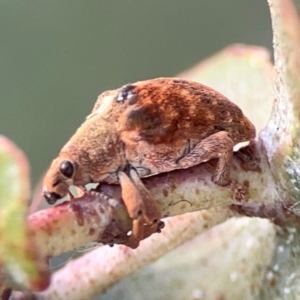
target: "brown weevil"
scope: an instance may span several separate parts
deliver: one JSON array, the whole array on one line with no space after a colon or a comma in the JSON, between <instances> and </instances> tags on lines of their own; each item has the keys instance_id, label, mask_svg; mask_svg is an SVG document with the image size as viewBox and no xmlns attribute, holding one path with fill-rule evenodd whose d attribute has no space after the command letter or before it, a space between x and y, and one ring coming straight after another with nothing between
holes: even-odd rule
<instances>
[{"instance_id":1,"label":"brown weevil","mask_svg":"<svg viewBox=\"0 0 300 300\"><path fill-rule=\"evenodd\" d=\"M241 142L254 140L256 134L255 127L242 112L240 108L220 93L206 86L196 82L177 78L158 78L126 85L116 90L106 91L99 96L92 112L81 126L62 149L58 156L53 162L45 177L44 184L44 195L49 203L53 204L68 193L70 185L83 186L89 183L119 183L122 188L122 197L133 222L132 238L138 241L143 239L143 224L154 225L159 223L161 216L157 202L143 184L140 178L178 169L187 168L218 157L217 166L212 179L218 185L225 186L230 183L230 170L234 145ZM157 229L153 226L153 232Z\"/></svg>"}]
</instances>

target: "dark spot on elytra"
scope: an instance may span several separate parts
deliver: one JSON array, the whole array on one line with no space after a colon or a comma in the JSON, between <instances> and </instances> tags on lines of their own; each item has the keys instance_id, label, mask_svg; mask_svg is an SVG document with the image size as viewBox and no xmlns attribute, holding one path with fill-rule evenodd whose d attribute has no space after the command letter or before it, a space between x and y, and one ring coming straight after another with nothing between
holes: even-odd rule
<instances>
[{"instance_id":1,"label":"dark spot on elytra","mask_svg":"<svg viewBox=\"0 0 300 300\"><path fill-rule=\"evenodd\" d=\"M210 104L211 100L210 98L205 98L201 101L206 104Z\"/></svg>"},{"instance_id":2,"label":"dark spot on elytra","mask_svg":"<svg viewBox=\"0 0 300 300\"><path fill-rule=\"evenodd\" d=\"M127 126L130 127L141 126L141 124L144 130L159 127L160 124L161 126L161 120L159 116L154 112L149 112L147 108L145 107L140 107L142 108L135 109L130 111L127 117Z\"/></svg>"},{"instance_id":3,"label":"dark spot on elytra","mask_svg":"<svg viewBox=\"0 0 300 300\"><path fill-rule=\"evenodd\" d=\"M193 126L195 127L202 126L204 127L207 126L207 119L203 118L204 119L200 118L198 119L197 119L193 122Z\"/></svg>"}]
</instances>

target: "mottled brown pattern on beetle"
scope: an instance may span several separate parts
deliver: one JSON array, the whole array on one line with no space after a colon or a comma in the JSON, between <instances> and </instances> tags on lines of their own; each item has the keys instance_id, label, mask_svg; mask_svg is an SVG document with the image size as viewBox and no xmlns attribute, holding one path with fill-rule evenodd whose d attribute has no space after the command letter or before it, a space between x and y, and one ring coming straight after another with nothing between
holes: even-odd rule
<instances>
[{"instance_id":1,"label":"mottled brown pattern on beetle","mask_svg":"<svg viewBox=\"0 0 300 300\"><path fill-rule=\"evenodd\" d=\"M166 144L179 139L195 139L200 140L220 131L226 131L234 143L250 140L255 137L255 129L251 122L244 116L240 108L220 93L202 84L182 79L172 78L158 78L149 80L137 82L129 85L135 87L130 90L137 95L137 101L132 105L127 101L113 101L108 110L101 114L103 119L108 120L111 124L118 123L117 127L119 132L130 132L134 131L137 140L143 140L153 144L162 143ZM108 95L117 98L119 92L127 86L115 91L107 91L101 94L98 99L92 112L95 112L102 104L103 99Z\"/></svg>"},{"instance_id":2,"label":"mottled brown pattern on beetle","mask_svg":"<svg viewBox=\"0 0 300 300\"><path fill-rule=\"evenodd\" d=\"M216 91L199 83L179 79L165 78L156 79L134 83L135 87L132 92L138 94L137 101L134 105L128 106L124 100L124 111L118 120L120 126L119 131L135 131L139 132L139 136L150 143L165 143L172 142L179 139L195 139L200 140L220 131L226 131L234 143L255 138L255 128L251 123L243 114L240 108L224 96Z\"/></svg>"}]
</instances>

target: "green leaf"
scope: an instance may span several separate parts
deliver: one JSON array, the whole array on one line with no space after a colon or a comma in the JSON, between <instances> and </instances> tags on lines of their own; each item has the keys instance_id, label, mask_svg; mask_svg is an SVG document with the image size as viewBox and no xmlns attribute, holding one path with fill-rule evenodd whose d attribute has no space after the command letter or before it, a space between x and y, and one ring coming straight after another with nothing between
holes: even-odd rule
<instances>
[{"instance_id":1,"label":"green leaf","mask_svg":"<svg viewBox=\"0 0 300 300\"><path fill-rule=\"evenodd\" d=\"M0 238L0 251L4 266L7 276L11 279L13 284L28 288L39 289L45 288L48 284L47 272L44 264L38 262L39 260L35 246L31 240L30 233L27 228L26 224L27 202L29 198L29 170L27 160L23 153L7 138L0 136Z\"/></svg>"}]
</instances>

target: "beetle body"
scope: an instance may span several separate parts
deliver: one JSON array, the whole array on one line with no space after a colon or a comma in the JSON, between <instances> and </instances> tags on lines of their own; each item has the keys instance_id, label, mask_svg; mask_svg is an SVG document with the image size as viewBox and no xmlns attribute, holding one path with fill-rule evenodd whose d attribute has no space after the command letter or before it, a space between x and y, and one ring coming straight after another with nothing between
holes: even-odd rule
<instances>
[{"instance_id":1,"label":"beetle body","mask_svg":"<svg viewBox=\"0 0 300 300\"><path fill-rule=\"evenodd\" d=\"M232 156L233 146L238 143L255 139L255 128L238 106L218 92L206 86L196 82L175 78L159 78L126 85L116 90L104 92L99 96L92 112L70 140L62 149L59 155L53 162L45 178L44 185L44 193L49 202L54 203L57 199L66 195L70 185L82 186L92 182L120 183L119 171L125 173L132 178L126 170L134 169L139 178L177 169L190 167L213 158L219 158L219 164L212 180L221 186L229 183L229 172Z\"/></svg>"}]
</instances>

